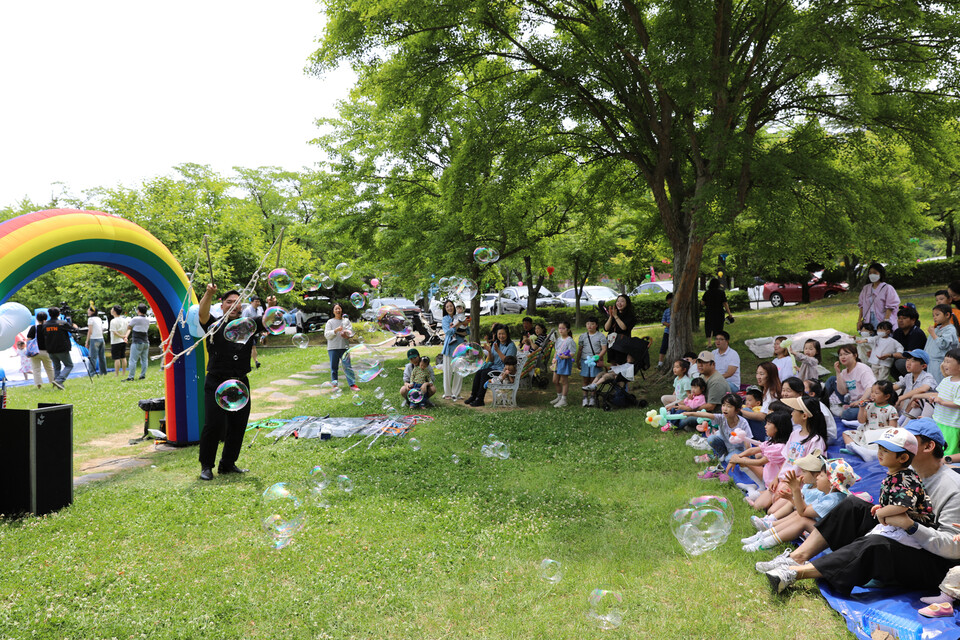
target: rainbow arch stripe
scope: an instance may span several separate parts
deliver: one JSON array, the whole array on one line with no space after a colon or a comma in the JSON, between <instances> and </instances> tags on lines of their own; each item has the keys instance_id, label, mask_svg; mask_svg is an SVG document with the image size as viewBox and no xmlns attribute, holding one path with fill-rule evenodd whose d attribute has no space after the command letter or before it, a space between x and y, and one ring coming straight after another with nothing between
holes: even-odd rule
<instances>
[{"instance_id":1,"label":"rainbow arch stripe","mask_svg":"<svg viewBox=\"0 0 960 640\"><path fill-rule=\"evenodd\" d=\"M115 269L128 277L144 295L154 311L162 339L167 339L190 287L185 273L170 251L154 236L131 221L103 212L66 209L54 209L22 215L0 224L0 304L7 301L24 285L39 276L58 267L81 263L101 265ZM197 443L204 420L203 388L205 377L206 347L202 345L164 370L167 438L174 444ZM183 325L175 333L172 345L173 352L181 352L195 341ZM190 290L190 305L197 302L195 294Z\"/></svg>"}]
</instances>

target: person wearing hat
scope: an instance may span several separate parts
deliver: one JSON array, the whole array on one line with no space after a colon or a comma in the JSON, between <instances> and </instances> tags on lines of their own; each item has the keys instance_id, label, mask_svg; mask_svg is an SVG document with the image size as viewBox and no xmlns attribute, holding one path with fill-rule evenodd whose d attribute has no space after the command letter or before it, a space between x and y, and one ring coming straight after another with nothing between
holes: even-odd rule
<instances>
[{"instance_id":1,"label":"person wearing hat","mask_svg":"<svg viewBox=\"0 0 960 640\"><path fill-rule=\"evenodd\" d=\"M944 464L943 456L945 439L934 421L926 417L906 422L904 428L916 437L917 447L912 466L922 481L933 510L935 525L920 524L905 513L884 517L884 524L899 528L920 546L915 548L883 535L868 535L878 522L871 513L872 505L855 496L847 497L824 518L797 549L785 552L768 562L757 562L756 569L765 574L774 592L779 593L800 579L823 578L841 595L848 595L855 586L862 586L873 580L911 590L935 590L949 569L960 562L960 541L953 541L954 531L948 523L960 522L960 475ZM814 558L828 547L833 553Z\"/></svg>"},{"instance_id":2,"label":"person wearing hat","mask_svg":"<svg viewBox=\"0 0 960 640\"><path fill-rule=\"evenodd\" d=\"M703 350L697 356L696 364L701 377L705 380L707 385L706 396L706 403L697 409L706 412L717 413L720 409L722 398L731 391L726 380L716 368L714 355L711 351ZM677 422L676 430L696 431L697 417L689 417Z\"/></svg>"},{"instance_id":3,"label":"person wearing hat","mask_svg":"<svg viewBox=\"0 0 960 640\"><path fill-rule=\"evenodd\" d=\"M878 445L878 463L887 469L887 474L881 483L881 491L878 503L872 507L871 514L880 521L868 535L883 535L915 548L920 548L917 542L898 527L883 524L886 518L895 515L906 514L915 522L928 526L933 524L933 511L919 476L910 466L918 449L917 438L903 427L887 428L874 443Z\"/></svg>"},{"instance_id":4,"label":"person wearing hat","mask_svg":"<svg viewBox=\"0 0 960 640\"><path fill-rule=\"evenodd\" d=\"M415 369L420 367L421 363L421 356L419 352L416 348L409 348L406 354L408 361L404 369L402 377L403 381L403 385L400 389L400 395L403 400L403 406L410 406L407 398L407 394L414 385L414 373ZM429 397L435 393L435 388L433 384L427 384L425 388L423 404L429 407L434 406L428 401Z\"/></svg>"},{"instance_id":5,"label":"person wearing hat","mask_svg":"<svg viewBox=\"0 0 960 640\"><path fill-rule=\"evenodd\" d=\"M810 533L819 521L841 502L849 492L849 486L859 478L850 468L849 473L832 473L818 449L796 460L797 471L788 471L783 481L791 488L791 498L794 510L754 536L742 540L744 551L752 552L764 549L769 549L796 538L805 532Z\"/></svg>"},{"instance_id":6,"label":"person wearing hat","mask_svg":"<svg viewBox=\"0 0 960 640\"><path fill-rule=\"evenodd\" d=\"M926 369L929 364L929 355L922 349L918 348L905 353L905 369L907 373L894 384L894 390L900 395L895 408L900 412L899 425L903 425L905 421L919 417L930 417L933 412L933 404L926 400L922 395L933 391L937 386L934 378Z\"/></svg>"}]
</instances>

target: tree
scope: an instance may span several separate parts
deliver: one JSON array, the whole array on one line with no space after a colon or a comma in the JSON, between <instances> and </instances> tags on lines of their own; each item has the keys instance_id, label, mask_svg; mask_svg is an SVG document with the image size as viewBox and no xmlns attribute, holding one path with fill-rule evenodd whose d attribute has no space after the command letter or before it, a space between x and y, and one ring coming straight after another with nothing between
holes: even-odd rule
<instances>
[{"instance_id":1,"label":"tree","mask_svg":"<svg viewBox=\"0 0 960 640\"><path fill-rule=\"evenodd\" d=\"M441 4L416 0L325 0L328 21L321 48L313 55L313 69L320 74L347 59L358 72L361 84L378 103L401 103L416 109L426 104L423 99L469 69L502 59L524 100L516 116L554 122L550 134L563 140L564 153L576 153L585 160L613 159L630 165L651 191L672 249L676 284L670 358L692 347L692 321L697 279L706 241L745 210L757 175L756 166L768 163L761 133L774 125L787 136L818 120L833 131L869 129L899 136L914 144L937 144L928 134L934 126L955 114L960 17L949 4L818 2L778 0L669 0L592 2L531 0L499 1L452 0Z\"/></svg>"}]
</instances>

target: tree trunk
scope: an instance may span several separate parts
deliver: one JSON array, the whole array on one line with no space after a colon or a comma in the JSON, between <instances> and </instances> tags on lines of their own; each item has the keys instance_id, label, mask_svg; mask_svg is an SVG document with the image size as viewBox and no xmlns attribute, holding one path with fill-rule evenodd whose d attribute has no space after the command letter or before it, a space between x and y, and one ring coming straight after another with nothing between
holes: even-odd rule
<instances>
[{"instance_id":1,"label":"tree trunk","mask_svg":"<svg viewBox=\"0 0 960 640\"><path fill-rule=\"evenodd\" d=\"M532 279L531 257L525 256L523 260L525 270L524 281L528 289L527 306L526 314L532 316L536 314L536 293L534 290ZM536 289L539 290L539 285Z\"/></svg>"},{"instance_id":2,"label":"tree trunk","mask_svg":"<svg viewBox=\"0 0 960 640\"><path fill-rule=\"evenodd\" d=\"M481 297L479 293L471 301L470 308L471 320L470 324L471 334L471 338L473 342L479 342L480 328L480 303ZM471 262L471 278L476 282L480 282L480 266L475 262Z\"/></svg>"},{"instance_id":3,"label":"tree trunk","mask_svg":"<svg viewBox=\"0 0 960 640\"><path fill-rule=\"evenodd\" d=\"M582 285L578 285L579 271L579 259L575 257L573 264L573 279L575 302L575 324L579 327L581 323L580 293L582 290Z\"/></svg>"},{"instance_id":4,"label":"tree trunk","mask_svg":"<svg viewBox=\"0 0 960 640\"><path fill-rule=\"evenodd\" d=\"M693 329L698 320L697 301L699 266L702 260L705 240L682 235L671 239L674 256L674 293L670 331L670 337L667 361L672 362L681 358L686 351L695 351Z\"/></svg>"}]
</instances>

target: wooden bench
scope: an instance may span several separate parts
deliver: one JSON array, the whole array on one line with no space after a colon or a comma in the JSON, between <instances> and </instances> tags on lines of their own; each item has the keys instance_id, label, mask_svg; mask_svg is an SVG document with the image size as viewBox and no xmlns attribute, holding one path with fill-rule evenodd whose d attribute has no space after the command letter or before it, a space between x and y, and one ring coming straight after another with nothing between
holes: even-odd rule
<instances>
[{"instance_id":1,"label":"wooden bench","mask_svg":"<svg viewBox=\"0 0 960 640\"><path fill-rule=\"evenodd\" d=\"M537 363L537 358L530 358L528 353L520 352L517 356L517 373L512 383L501 383L492 378L489 382L488 388L492 395L493 406L517 407L516 399L517 391L522 387L530 387L534 369Z\"/></svg>"}]
</instances>

